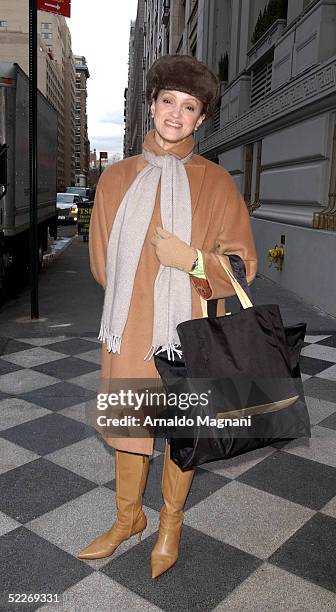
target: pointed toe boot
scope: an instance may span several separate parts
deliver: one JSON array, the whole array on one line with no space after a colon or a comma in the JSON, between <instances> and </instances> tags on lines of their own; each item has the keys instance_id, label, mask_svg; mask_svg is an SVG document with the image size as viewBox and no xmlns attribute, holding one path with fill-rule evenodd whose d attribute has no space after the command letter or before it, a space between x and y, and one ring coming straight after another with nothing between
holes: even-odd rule
<instances>
[{"instance_id":1,"label":"pointed toe boot","mask_svg":"<svg viewBox=\"0 0 336 612\"><path fill-rule=\"evenodd\" d=\"M116 494L117 514L116 520L112 527L93 541L76 556L81 559L97 559L110 556L122 542L134 535L138 533L140 540L143 531L147 525L147 520L142 508L142 497L144 492L149 466L149 456L136 454L116 450L115 455Z\"/></svg>"},{"instance_id":2,"label":"pointed toe boot","mask_svg":"<svg viewBox=\"0 0 336 612\"><path fill-rule=\"evenodd\" d=\"M194 469L183 472L170 458L170 445L166 442L162 480L162 491L164 503L160 513L160 522L158 538L151 554L151 560L152 578L155 578L162 574L172 567L178 559L180 538L183 523L184 513L183 511L186 499L189 492L194 474Z\"/></svg>"}]
</instances>

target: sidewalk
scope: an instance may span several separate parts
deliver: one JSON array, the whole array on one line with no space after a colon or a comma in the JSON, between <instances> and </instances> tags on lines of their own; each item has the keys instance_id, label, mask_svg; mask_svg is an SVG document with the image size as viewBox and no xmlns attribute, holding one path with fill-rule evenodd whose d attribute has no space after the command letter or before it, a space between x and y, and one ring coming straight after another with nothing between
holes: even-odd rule
<instances>
[{"instance_id":1,"label":"sidewalk","mask_svg":"<svg viewBox=\"0 0 336 612\"><path fill-rule=\"evenodd\" d=\"M30 322L30 294L27 288L18 299L6 303L0 310L0 336L18 338L24 336L48 336L57 335L59 331L67 335L98 336L103 299L103 291L93 278L89 269L88 244L83 242L81 238L77 236L66 250L40 274L39 283L40 322ZM294 294L283 289L273 282L258 276L253 283L252 292L254 303L279 303L285 325L301 321L307 322L307 333L320 334L336 334L336 319L305 302ZM230 300L227 300L228 310L230 310Z\"/></svg>"},{"instance_id":2,"label":"sidewalk","mask_svg":"<svg viewBox=\"0 0 336 612\"><path fill-rule=\"evenodd\" d=\"M139 545L134 537L120 546L112 557L94 562L76 559L77 552L111 525L115 517L114 452L106 447L86 423L85 402L94 398L99 377L101 344L97 340L104 293L89 273L88 244L76 237L72 244L40 275L40 322L30 322L29 291L25 291L18 300L5 304L0 311L0 490L0 610L36 610L71 612L186 610L237 612L330 611L335 609L336 588L336 321L266 279L256 278L252 292L255 303L279 303L285 324L307 321L308 329L301 360L305 391L312 422L312 439L274 445L231 460L204 465L197 470L186 505L179 560L173 568L155 581L150 578L150 553L155 541L162 501L160 487L163 459L163 442L157 439L143 502L148 526ZM58 596L58 603L8 604L8 593L50 593Z\"/></svg>"},{"instance_id":3,"label":"sidewalk","mask_svg":"<svg viewBox=\"0 0 336 612\"><path fill-rule=\"evenodd\" d=\"M18 299L6 303L0 311L0 336L4 336L16 338L24 336L48 336L59 335L59 332L77 336L89 334L94 336L98 335L103 298L103 290L92 277L89 266L88 245L78 235L65 250L51 263L42 271L39 277L39 314L42 321L36 322L30 322L30 289L23 291Z\"/></svg>"}]
</instances>

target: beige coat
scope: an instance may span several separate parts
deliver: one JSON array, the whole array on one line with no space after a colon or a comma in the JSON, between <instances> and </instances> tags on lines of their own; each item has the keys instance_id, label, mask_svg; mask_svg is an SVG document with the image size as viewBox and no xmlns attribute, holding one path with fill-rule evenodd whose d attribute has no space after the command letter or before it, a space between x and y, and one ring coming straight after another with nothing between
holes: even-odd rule
<instances>
[{"instance_id":1,"label":"beige coat","mask_svg":"<svg viewBox=\"0 0 336 612\"><path fill-rule=\"evenodd\" d=\"M244 260L249 284L256 275L257 259L247 207L230 174L222 167L198 155L194 155L186 165L186 169L190 185L192 208L192 246L202 250L206 280L190 276L192 291L192 318L202 317L199 295L205 298L223 298L235 294L215 254L237 254ZM104 342L101 355L101 375L102 379L125 378L159 378L153 360L143 361L151 344L153 313L153 291L155 279L160 265L150 240L157 225L161 226L159 188L155 207L142 250L135 279L129 312L123 335L120 354L109 353ZM140 170L146 165L143 157L139 155L120 161L107 168L102 175L97 186L89 233L89 247L91 271L97 282L105 288L106 279L105 268L109 235L120 201ZM121 438L103 436L109 445L120 450L151 455L153 451L153 437ZM181 159L192 149L193 139L191 135L187 140L178 143L171 152ZM156 143L152 130L145 136L144 147L158 155L167 153ZM220 300L218 313L224 314L224 300Z\"/></svg>"}]
</instances>

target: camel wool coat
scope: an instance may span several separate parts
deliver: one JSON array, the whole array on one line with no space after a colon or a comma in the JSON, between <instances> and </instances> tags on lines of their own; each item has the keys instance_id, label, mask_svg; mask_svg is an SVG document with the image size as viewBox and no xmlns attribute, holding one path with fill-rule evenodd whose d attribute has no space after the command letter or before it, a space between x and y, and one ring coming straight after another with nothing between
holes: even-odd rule
<instances>
[{"instance_id":1,"label":"camel wool coat","mask_svg":"<svg viewBox=\"0 0 336 612\"><path fill-rule=\"evenodd\" d=\"M185 166L190 185L192 209L192 232L191 245L202 251L206 280L190 275L192 298L192 318L202 318L200 296L207 300L213 298L223 298L235 294L231 284L218 260L216 253L224 258L226 265L231 267L225 254L238 254L245 263L248 284L256 277L257 259L248 210L230 174L222 167L198 155L194 155ZM160 378L153 359L145 362L144 357L151 346L153 318L153 290L160 263L150 240L157 226L162 226L160 211L160 187L159 183L153 214L143 246L135 278L129 312L122 339L120 354L107 351L106 343L102 343L101 362L101 378L107 380L126 378ZM97 282L104 288L106 284L106 258L109 237L116 213L124 195L137 175L147 163L141 154L123 160L108 167L101 176L97 186L89 232L89 250L91 271ZM153 454L153 438L149 435L145 437L123 437L102 435L108 445L119 450L149 455ZM183 159L193 148L194 140L192 136L175 144L169 153ZM157 155L168 154L156 141L153 129L145 137L143 147ZM225 314L224 300L220 299L218 306L218 315Z\"/></svg>"}]
</instances>

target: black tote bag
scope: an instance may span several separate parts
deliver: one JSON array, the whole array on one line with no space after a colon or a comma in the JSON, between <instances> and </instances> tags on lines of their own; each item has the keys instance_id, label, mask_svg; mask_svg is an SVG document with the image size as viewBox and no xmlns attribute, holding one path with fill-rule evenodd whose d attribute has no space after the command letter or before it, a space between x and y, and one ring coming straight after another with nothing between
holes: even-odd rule
<instances>
[{"instance_id":1,"label":"black tote bag","mask_svg":"<svg viewBox=\"0 0 336 612\"><path fill-rule=\"evenodd\" d=\"M254 306L242 285L249 291L244 272L239 264L243 262L236 256L229 256L235 276L220 261L228 275L242 307L239 313L215 317L216 301L207 302L209 316L184 322L176 326L184 357L169 361L165 352L155 355L155 363L161 377L166 393L204 389L204 384L210 386L213 392L211 405L206 415L212 418L234 420L250 415L251 424L248 429L245 424L241 426L205 427L196 423L200 408L191 412L196 424L189 430L181 429L179 435L169 432L171 458L182 470L208 462L230 458L271 444L277 441L310 436L310 422L304 396L299 366L299 358L307 325L303 323L284 328L279 308L276 304ZM204 382L203 386L195 383Z\"/></svg>"}]
</instances>

